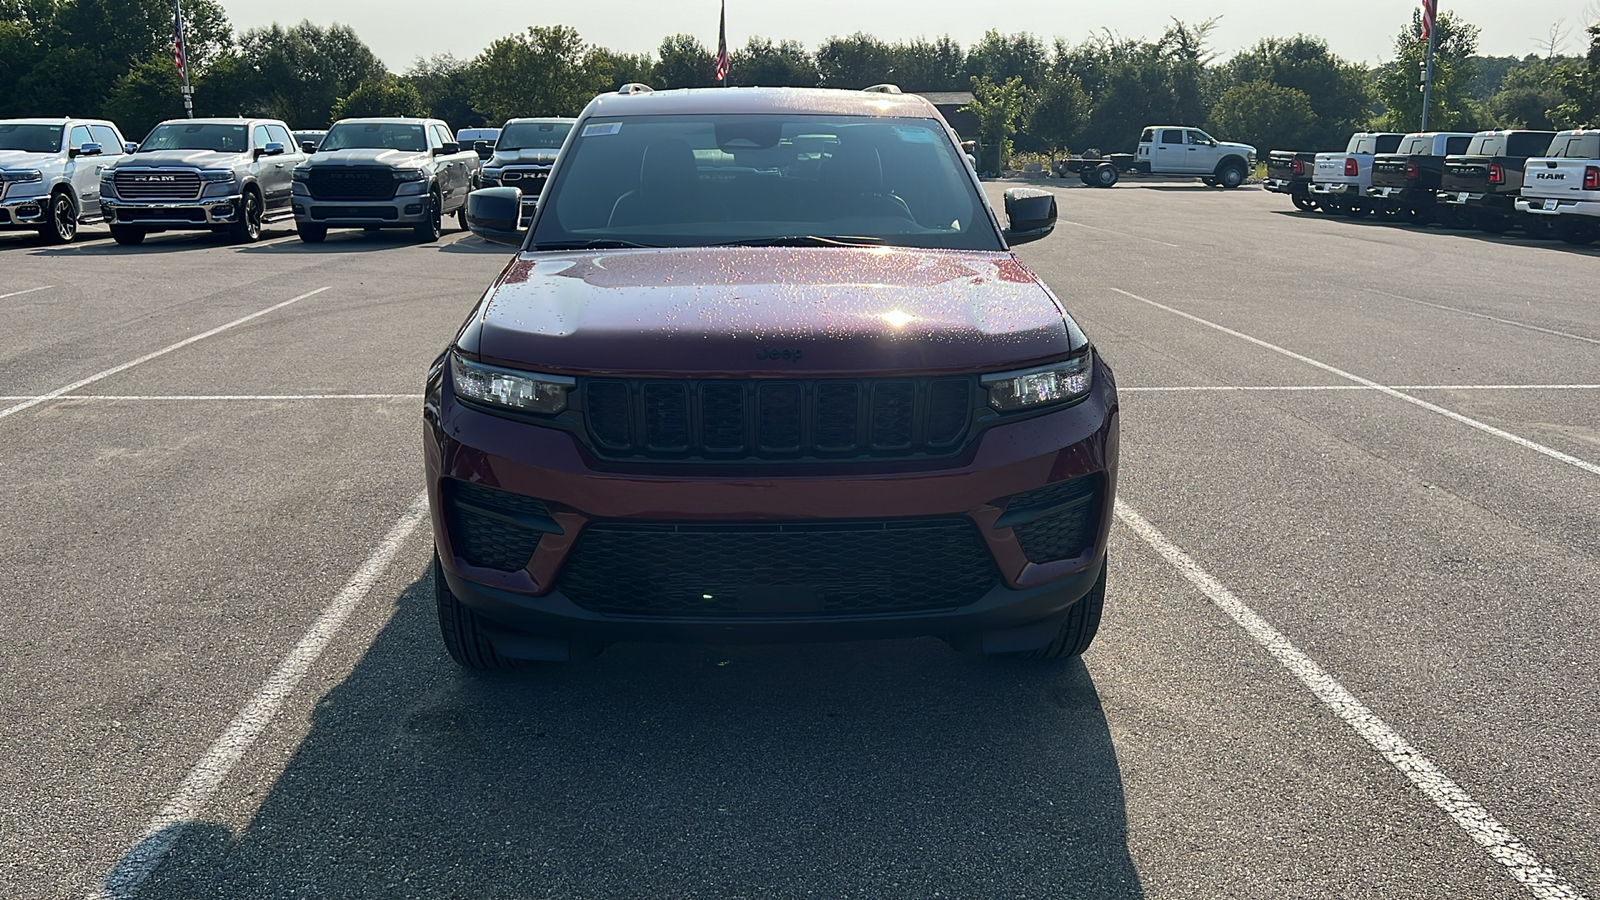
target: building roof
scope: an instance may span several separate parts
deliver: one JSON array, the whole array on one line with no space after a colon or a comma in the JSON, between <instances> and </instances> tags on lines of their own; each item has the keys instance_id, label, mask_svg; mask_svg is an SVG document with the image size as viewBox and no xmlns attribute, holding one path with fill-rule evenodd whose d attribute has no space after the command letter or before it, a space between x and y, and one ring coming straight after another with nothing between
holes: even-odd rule
<instances>
[{"instance_id":1,"label":"building roof","mask_svg":"<svg viewBox=\"0 0 1600 900\"><path fill-rule=\"evenodd\" d=\"M927 100L918 95L817 88L705 88L619 94L603 94L591 101L585 112L586 117L705 114L797 113L802 114L934 118L938 113Z\"/></svg>"}]
</instances>

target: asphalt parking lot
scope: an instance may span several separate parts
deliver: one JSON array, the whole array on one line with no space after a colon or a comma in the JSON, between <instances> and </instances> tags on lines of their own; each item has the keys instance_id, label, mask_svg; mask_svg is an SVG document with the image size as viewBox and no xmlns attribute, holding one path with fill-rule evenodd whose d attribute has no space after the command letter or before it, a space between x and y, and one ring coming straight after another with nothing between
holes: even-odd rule
<instances>
[{"instance_id":1,"label":"asphalt parking lot","mask_svg":"<svg viewBox=\"0 0 1600 900\"><path fill-rule=\"evenodd\" d=\"M123 249L98 228L65 249L0 232L0 598L0 898L460 898L628 897L1393 898L1600 898L1600 701L1594 605L1600 569L1600 249L1299 214L1275 194L1131 183L1106 191L1046 182L1061 194L1058 232L1018 252L1059 294L1115 369L1123 407L1121 496L1104 624L1082 662L1026 665L959 656L937 640L781 647L615 645L593 661L484 677L455 668L438 641L420 511L422 375L507 258L506 250L452 230L435 246L352 231L308 247L281 226L247 248L179 233Z\"/></svg>"}]
</instances>

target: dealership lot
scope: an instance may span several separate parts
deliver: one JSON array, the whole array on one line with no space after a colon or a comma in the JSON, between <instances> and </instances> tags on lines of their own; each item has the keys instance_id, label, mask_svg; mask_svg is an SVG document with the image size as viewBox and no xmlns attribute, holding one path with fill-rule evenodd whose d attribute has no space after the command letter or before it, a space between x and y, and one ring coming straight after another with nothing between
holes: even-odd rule
<instances>
[{"instance_id":1,"label":"dealership lot","mask_svg":"<svg viewBox=\"0 0 1600 900\"><path fill-rule=\"evenodd\" d=\"M1303 215L1264 192L1130 184L1105 192L1047 183L1060 192L1061 226L1019 254L1054 287L1116 370L1123 405L1122 478L1105 624L1081 665L1016 665L956 655L936 641L780 647L615 645L595 661L484 678L454 668L436 638L426 525L419 527L421 378L508 254L455 231L435 245L339 231L312 247L282 229L245 248L181 233L123 249L104 237L56 250L0 234L0 488L9 499L0 533L0 754L0 896L83 897L107 881L115 896L518 898L595 896L1236 897L1593 897L1600 894L1600 709L1591 603L1600 578L1600 315L1592 289L1600 250Z\"/></svg>"}]
</instances>

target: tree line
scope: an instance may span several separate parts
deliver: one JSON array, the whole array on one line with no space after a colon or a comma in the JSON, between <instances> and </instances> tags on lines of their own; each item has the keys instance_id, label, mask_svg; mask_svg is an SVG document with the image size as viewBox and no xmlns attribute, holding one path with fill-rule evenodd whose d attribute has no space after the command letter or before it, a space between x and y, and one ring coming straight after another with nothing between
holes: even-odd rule
<instances>
[{"instance_id":1,"label":"tree line","mask_svg":"<svg viewBox=\"0 0 1600 900\"><path fill-rule=\"evenodd\" d=\"M1340 58L1318 37L1268 38L1220 62L1209 41L1216 20L1193 23L1176 20L1153 41L1104 32L1079 42L992 31L968 48L948 37L889 41L864 33L833 37L811 50L794 41L754 37L732 52L731 85L862 87L889 81L909 91L971 91L981 139L997 153L985 167L1002 166L1012 149L1129 151L1143 125L1158 123L1198 125L1259 148L1332 149L1356 129L1415 130L1420 122L1421 19L1415 11L1395 38L1393 61L1375 68ZM301 23L235 31L217 0L185 0L186 34L196 115L262 115L281 118L297 129L322 128L342 116L427 114L461 127L496 125L513 116L574 116L593 95L636 81L661 89L714 85L714 52L695 35L668 35L653 53L627 54L588 43L570 26L536 26L498 39L470 60L445 54L415 60L404 72L391 72L348 25ZM183 112L171 48L171 0L0 0L0 117L59 115L99 116L117 121L131 137ZM1560 55L1552 38L1548 53L1519 58L1478 56L1479 29L1447 12L1441 13L1430 128L1470 131L1493 127L1563 128L1600 123L1600 23L1590 27L1587 56Z\"/></svg>"}]
</instances>

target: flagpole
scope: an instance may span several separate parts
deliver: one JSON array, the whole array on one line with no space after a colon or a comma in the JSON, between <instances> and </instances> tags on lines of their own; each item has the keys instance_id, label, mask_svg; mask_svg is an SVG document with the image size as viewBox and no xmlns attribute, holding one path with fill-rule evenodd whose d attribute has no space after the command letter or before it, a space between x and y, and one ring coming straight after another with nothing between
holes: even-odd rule
<instances>
[{"instance_id":1,"label":"flagpole","mask_svg":"<svg viewBox=\"0 0 1600 900\"><path fill-rule=\"evenodd\" d=\"M1421 119L1421 131L1427 132L1431 97L1434 59L1438 38L1438 30L1436 18L1437 0L1426 0L1424 8L1424 26L1427 31L1428 42L1425 53L1423 72L1423 105Z\"/></svg>"},{"instance_id":2,"label":"flagpole","mask_svg":"<svg viewBox=\"0 0 1600 900\"><path fill-rule=\"evenodd\" d=\"M187 118L194 119L194 114L192 90L188 72L189 64L183 30L183 21L181 9L181 0L175 0L175 31L174 35L176 59L182 59L178 67L182 82L181 90Z\"/></svg>"}]
</instances>

